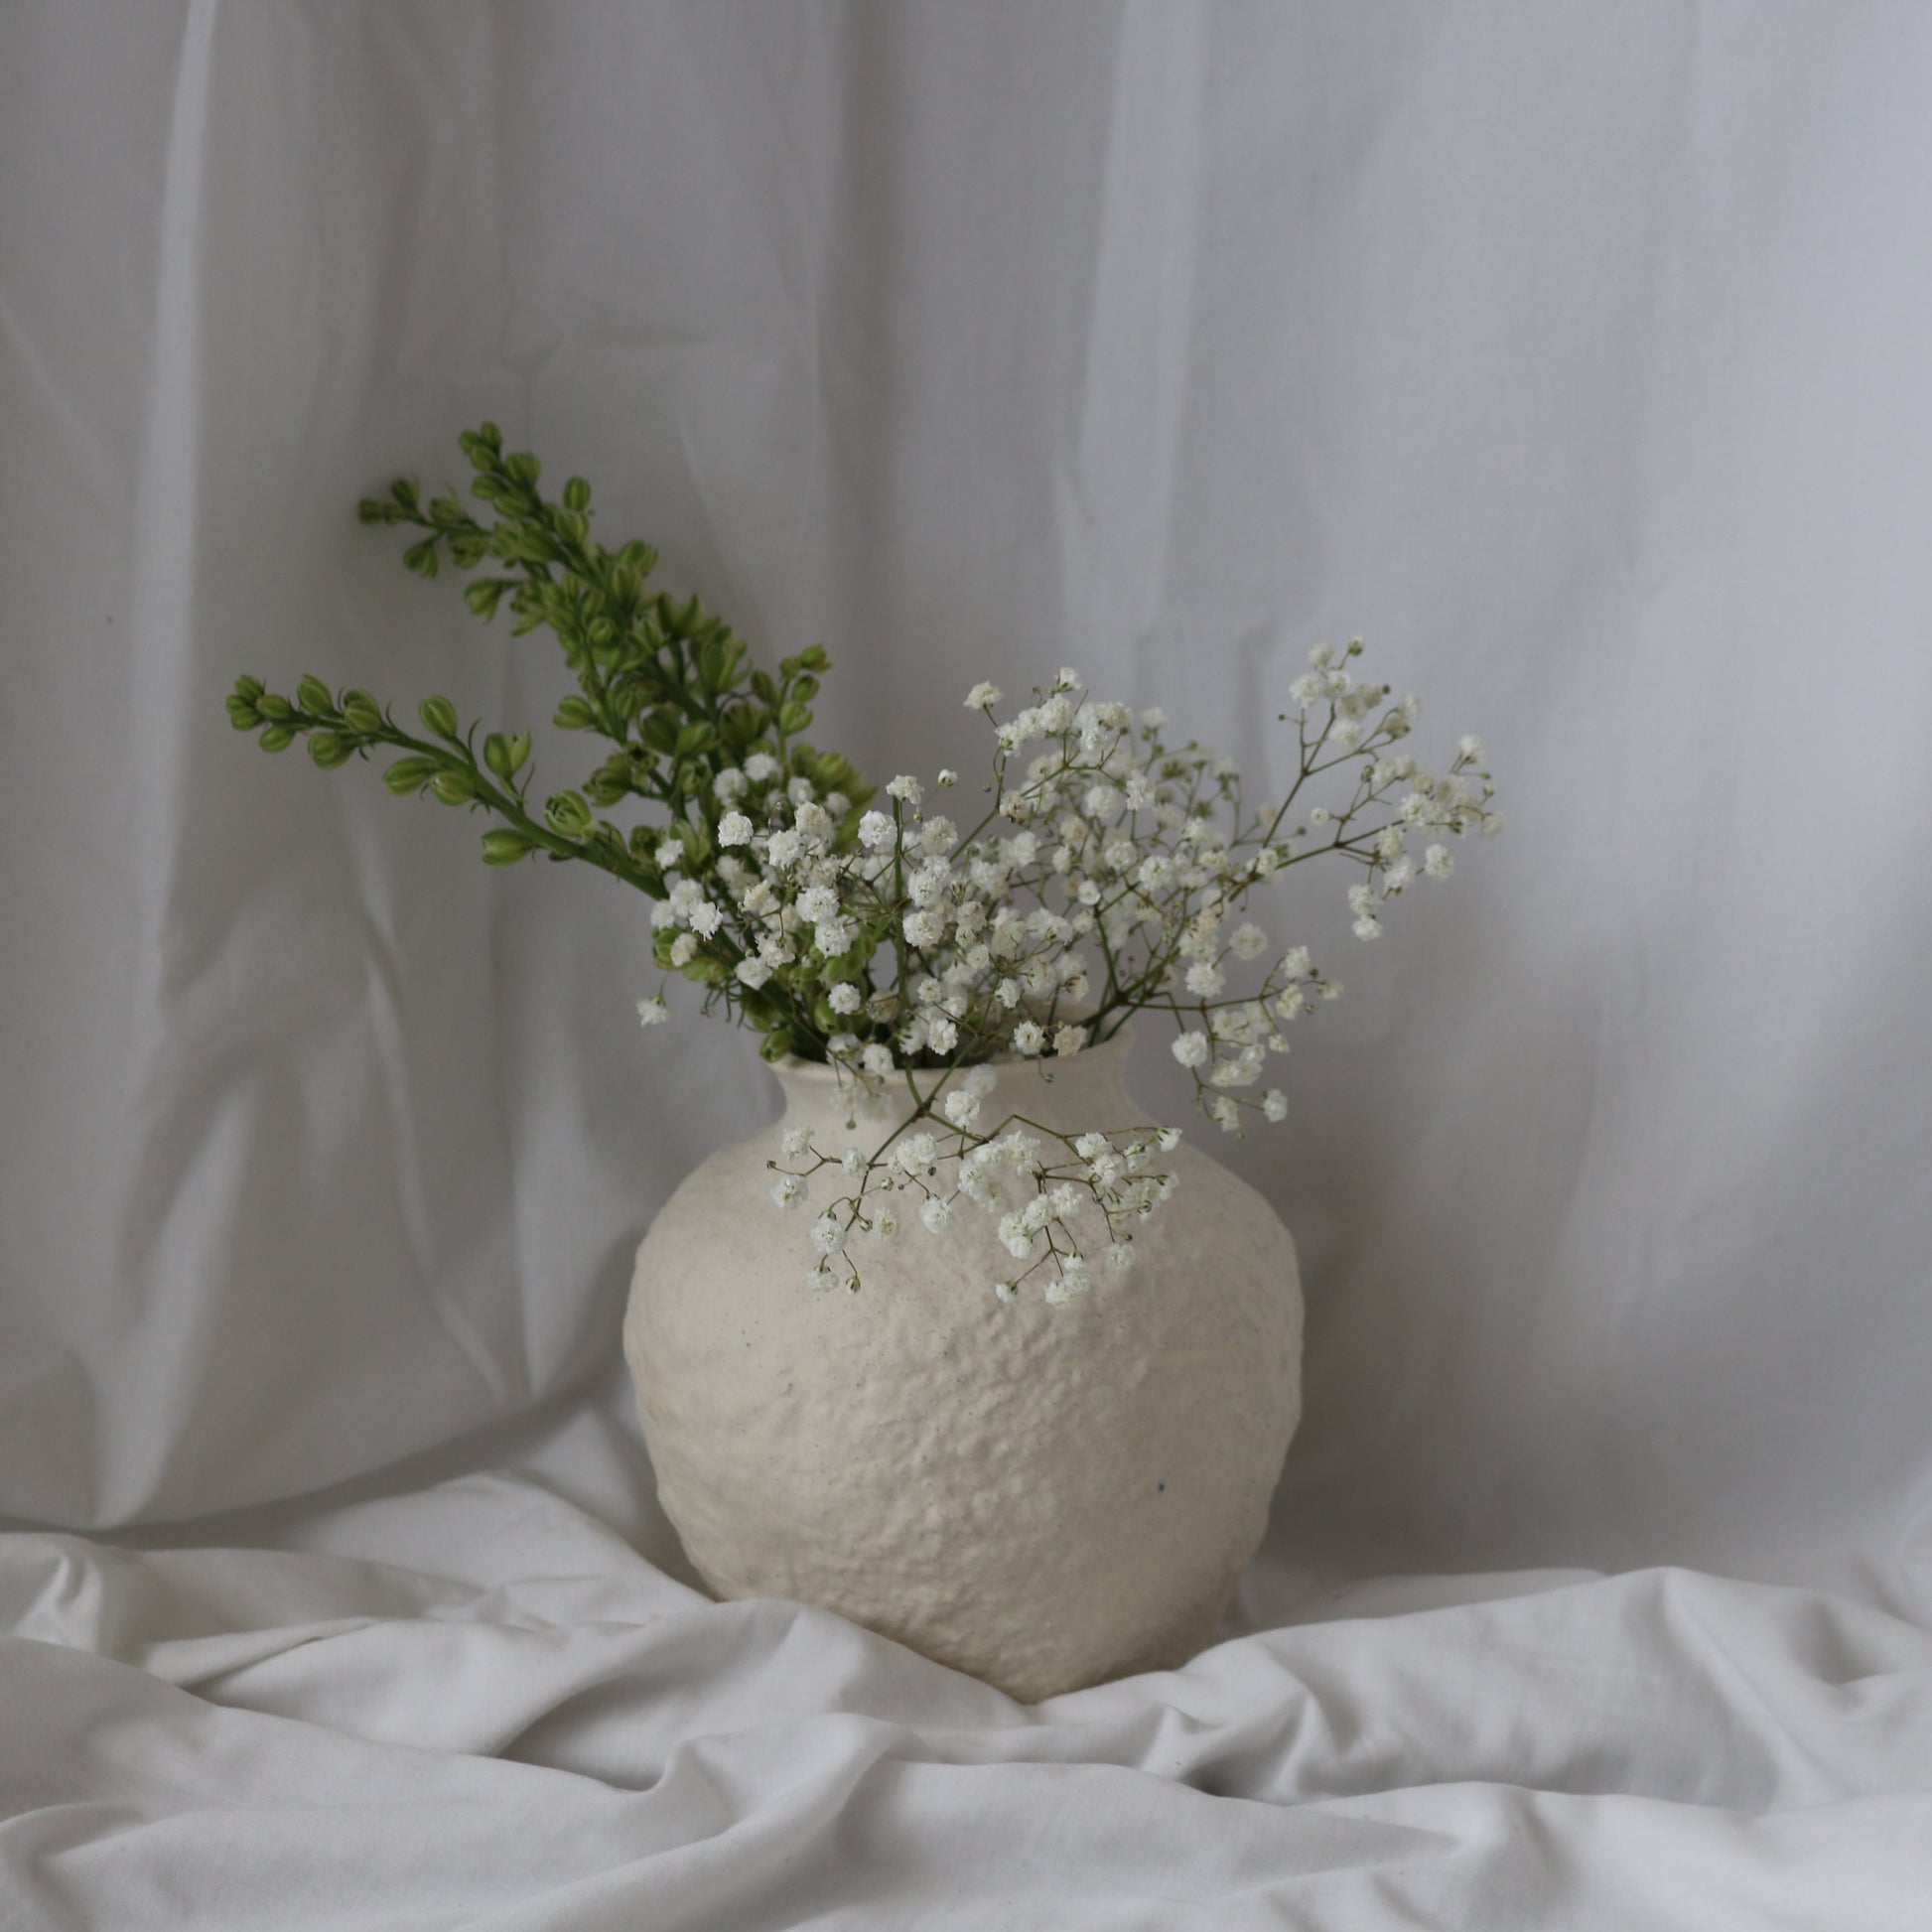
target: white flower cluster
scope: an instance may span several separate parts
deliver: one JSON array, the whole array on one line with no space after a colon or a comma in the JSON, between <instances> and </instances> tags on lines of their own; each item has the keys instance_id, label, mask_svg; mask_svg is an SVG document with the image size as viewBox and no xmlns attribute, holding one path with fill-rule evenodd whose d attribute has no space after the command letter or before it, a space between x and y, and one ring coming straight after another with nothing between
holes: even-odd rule
<instances>
[{"instance_id":1,"label":"white flower cluster","mask_svg":"<svg viewBox=\"0 0 1932 1932\"><path fill-rule=\"evenodd\" d=\"M926 1230L945 1234L962 1201L988 1212L1020 1270L997 1285L1004 1300L1043 1269L1048 1300L1068 1301L1091 1285L1094 1252L1118 1268L1131 1256L1129 1226L1155 1211L1173 1183L1148 1167L1178 1131L1055 1136L1008 1120L981 1126L998 1060L1075 1054L1138 1012L1172 1017L1173 1057L1193 1074L1198 1107L1225 1132L1287 1115L1285 1093L1262 1082L1269 1056L1287 1052L1292 1023L1340 991L1301 945L1279 951L1244 909L1255 889L1325 853L1348 858L1361 875L1348 891L1356 937L1378 937L1388 902L1452 867L1446 839L1500 829L1479 742L1464 738L1447 774L1435 777L1394 748L1414 730L1420 705L1349 673L1359 643L1316 650L1293 685L1302 768L1282 802L1251 812L1231 761L1165 742L1163 714L1091 699L1070 668L996 729L991 804L967 830L927 805L920 781L900 775L872 810L759 753L714 776L715 819L665 836L656 853L668 890L653 913L660 963L695 978L792 1050L830 1062L857 1096L917 1071L910 1122L872 1155L789 1148L772 1197L796 1207L826 1167L854 1182L813 1221L814 1282L860 1279L849 1245L855 1233L892 1237L908 1193ZM1341 766L1335 803L1299 805L1307 785ZM1002 693L982 682L965 701L992 719ZM665 1016L657 998L639 1003L645 1025Z\"/></svg>"},{"instance_id":2,"label":"white flower cluster","mask_svg":"<svg viewBox=\"0 0 1932 1932\"><path fill-rule=\"evenodd\" d=\"M909 1211L932 1236L950 1233L965 1205L982 1211L1017 1267L992 1285L998 1300L1011 1302L1031 1276L1045 1271L1044 1301L1061 1306L1091 1289L1095 1248L1109 1272L1123 1273L1133 1265L1132 1225L1149 1218L1174 1191L1174 1175L1151 1170L1153 1161L1179 1145L1178 1129L1153 1128L1059 1136L1007 1114L993 1133L975 1131L982 1104L998 1085L995 1069L978 1065L948 1077L945 1099L936 1112L919 1114L871 1154L854 1144L835 1157L816 1149L810 1128L791 1128L781 1138L782 1157L801 1166L780 1170L770 1193L778 1206L799 1207L809 1200L812 1177L827 1169L859 1184L837 1195L810 1224L818 1259L806 1278L812 1287L860 1287L860 1272L851 1244L862 1235L891 1241L901 1232Z\"/></svg>"}]
</instances>

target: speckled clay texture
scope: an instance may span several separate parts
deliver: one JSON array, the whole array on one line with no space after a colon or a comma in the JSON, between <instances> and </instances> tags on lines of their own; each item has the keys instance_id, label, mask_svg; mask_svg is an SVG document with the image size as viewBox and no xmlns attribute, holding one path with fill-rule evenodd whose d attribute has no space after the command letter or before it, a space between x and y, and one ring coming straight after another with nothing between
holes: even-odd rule
<instances>
[{"instance_id":1,"label":"speckled clay texture","mask_svg":"<svg viewBox=\"0 0 1932 1932\"><path fill-rule=\"evenodd\" d=\"M708 1159L668 1201L639 1250L623 1335L662 1501L697 1569L720 1597L782 1596L830 1608L1028 1702L1143 1669L1174 1667L1206 1643L1256 1545L1298 1414L1302 1306L1294 1243L1263 1198L1188 1143L1171 1157L1180 1187L1136 1237L1138 1265L1063 1308L1044 1306L1037 1275L1012 1304L997 1301L990 1285L1013 1268L981 1211L967 1207L945 1237L911 1226L893 1243L864 1242L860 1292L809 1288L808 1213L778 1210L767 1196L782 1127L810 1125L822 1149L879 1145L897 1116L862 1117L854 1131L827 1069L791 1063L777 1069L788 1106L782 1122ZM1064 1061L1002 1066L982 1124L1019 1111L1057 1128L1125 1127L1148 1119L1124 1094L1122 1039ZM831 1199L841 1175L819 1176L813 1202Z\"/></svg>"}]
</instances>

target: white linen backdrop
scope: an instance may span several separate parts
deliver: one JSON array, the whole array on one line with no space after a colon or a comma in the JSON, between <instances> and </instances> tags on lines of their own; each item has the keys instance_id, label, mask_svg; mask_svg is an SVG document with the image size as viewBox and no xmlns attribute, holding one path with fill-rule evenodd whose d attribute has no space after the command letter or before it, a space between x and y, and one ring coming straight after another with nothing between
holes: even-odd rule
<instances>
[{"instance_id":1,"label":"white linen backdrop","mask_svg":"<svg viewBox=\"0 0 1932 1932\"><path fill-rule=\"evenodd\" d=\"M1921 1928L1932 1922L1932 1203L1924 964L1932 938L1932 11L1880 5L660 5L16 0L0 14L0 1923L12 1928L1221 1927ZM455 434L483 416L598 486L605 535L638 534L771 656L823 639L835 655L816 733L880 775L982 760L970 682L1022 692L1063 663L1281 779L1280 702L1309 645L1366 635L1371 669L1426 696L1422 750L1484 732L1513 823L1360 946L1334 881L1298 876L1271 928L1313 946L1348 988L1296 1044L1290 1121L1232 1153L1299 1235L1310 1301L1307 1420L1227 1639L1189 1666L1026 1708L813 1609L706 1599L656 1509L616 1353L629 1249L684 1171L775 1110L751 1040L693 1025L640 1035L647 908L598 878L475 864L476 821L255 751L220 710L236 672L352 684L538 727L542 768L568 774L551 644L482 628L351 510L396 472L462 476ZM1142 1090L1179 1100L1159 1042L1143 1041Z\"/></svg>"}]
</instances>

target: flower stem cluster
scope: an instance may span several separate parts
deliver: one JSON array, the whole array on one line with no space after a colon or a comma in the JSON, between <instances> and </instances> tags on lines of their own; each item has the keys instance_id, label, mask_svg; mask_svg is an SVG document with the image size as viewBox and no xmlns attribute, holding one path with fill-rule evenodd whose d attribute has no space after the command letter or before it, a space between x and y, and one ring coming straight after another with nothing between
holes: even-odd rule
<instances>
[{"instance_id":1,"label":"flower stem cluster","mask_svg":"<svg viewBox=\"0 0 1932 1932\"><path fill-rule=\"evenodd\" d=\"M533 801L529 732L478 734L442 696L421 701L414 733L369 694L303 677L287 698L244 676L227 701L231 719L273 753L301 739L324 769L393 750L386 785L495 816L482 843L485 863L508 866L536 853L589 862L648 896L654 963L701 986L705 1005L763 1035L762 1052L830 1064L857 1108L904 1084L910 1115L875 1150L787 1146L772 1196L796 1208L828 1169L846 1184L812 1221L814 1283L859 1286L858 1254L913 1217L942 1238L965 1208L981 1209L1017 1266L995 1286L1006 1300L1038 1275L1047 1301L1068 1302L1092 1285L1095 1256L1116 1270L1132 1261L1132 1230L1172 1193L1175 1177L1153 1165L1179 1140L1175 1128L1051 1130L1017 1113L989 1116L999 1063L1071 1055L1111 1037L1133 1014L1166 1015L1200 1110L1226 1132L1286 1116L1287 1096L1264 1077L1300 1018L1342 990L1302 945L1279 947L1247 912L1253 896L1318 857L1350 864L1349 920L1359 941L1379 937L1389 904L1452 869L1449 841L1501 829L1481 744L1465 738L1440 776L1400 749L1417 725L1419 701L1354 675L1361 644L1317 648L1290 687L1300 762L1285 796L1253 806L1232 761L1166 738L1164 714L1092 698L1070 668L1002 720L1000 691L982 682L966 698L992 730L991 776L974 814L940 810L959 774L895 777L879 796L847 759L804 740L827 655L816 646L764 672L720 618L646 588L656 555L641 542L608 550L590 535L590 485L574 478L554 502L539 493L539 466L487 424L464 437L480 516L451 489L427 502L409 480L360 507L364 521L423 530L403 561L427 578L448 562L474 574L465 598L484 621L506 604L518 634L549 628L576 683L553 720L608 747L581 784ZM646 1026L670 1017L662 991L638 1002ZM628 824L605 815L629 802L642 809Z\"/></svg>"}]
</instances>

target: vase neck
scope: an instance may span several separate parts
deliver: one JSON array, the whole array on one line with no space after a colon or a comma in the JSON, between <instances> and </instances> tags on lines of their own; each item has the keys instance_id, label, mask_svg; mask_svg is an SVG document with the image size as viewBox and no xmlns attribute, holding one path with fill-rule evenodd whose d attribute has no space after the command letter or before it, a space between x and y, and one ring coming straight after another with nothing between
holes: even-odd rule
<instances>
[{"instance_id":1,"label":"vase neck","mask_svg":"<svg viewBox=\"0 0 1932 1932\"><path fill-rule=\"evenodd\" d=\"M1054 1132L1075 1133L1147 1124L1148 1116L1127 1095L1124 1080L1129 1043L1124 1034L1074 1055L996 1063L987 1068L995 1077L995 1087L984 1095L975 1131L988 1132L1012 1116L1021 1116ZM786 1101L783 1128L809 1127L820 1149L830 1153L853 1143L869 1150L905 1122L914 1109L904 1074L891 1075L878 1101L868 1101L855 1082L841 1084L831 1068L788 1059L772 1066ZM957 1073L942 1087L936 1073L916 1072L910 1077L920 1096L958 1091L963 1077Z\"/></svg>"}]
</instances>

